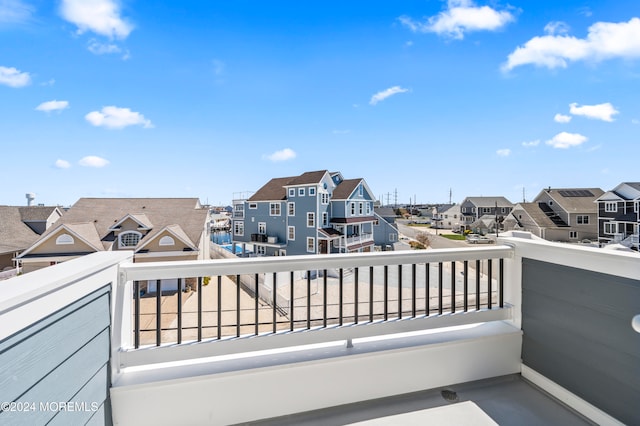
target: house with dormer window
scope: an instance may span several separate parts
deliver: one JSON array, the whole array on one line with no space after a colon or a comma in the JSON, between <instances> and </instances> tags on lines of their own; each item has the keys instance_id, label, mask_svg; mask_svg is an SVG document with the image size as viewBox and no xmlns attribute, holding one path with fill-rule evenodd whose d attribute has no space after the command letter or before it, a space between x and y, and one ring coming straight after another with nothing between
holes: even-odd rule
<instances>
[{"instance_id":1,"label":"house with dormer window","mask_svg":"<svg viewBox=\"0 0 640 426\"><path fill-rule=\"evenodd\" d=\"M232 231L234 243L252 247L252 251L260 255L298 255L373 251L375 246L386 247L398 240L397 229L385 221L374 212L375 197L364 179L344 179L341 173L319 170L295 176L272 179L246 200L235 200ZM374 238L376 230L380 235Z\"/></svg>"},{"instance_id":2,"label":"house with dormer window","mask_svg":"<svg viewBox=\"0 0 640 426\"><path fill-rule=\"evenodd\" d=\"M142 262L209 259L209 210L202 207L197 198L81 198L52 226L47 229L39 238L16 258L23 273L29 272L96 252L104 251L133 250L135 263ZM162 280L162 290L177 289L177 280ZM152 281L148 285L148 291L153 292L157 283Z\"/></svg>"},{"instance_id":3,"label":"house with dormer window","mask_svg":"<svg viewBox=\"0 0 640 426\"><path fill-rule=\"evenodd\" d=\"M623 182L613 189L602 194L596 201L598 208L598 241L604 244L615 243L619 243L636 250L639 250L640 230L640 182Z\"/></svg>"}]
</instances>

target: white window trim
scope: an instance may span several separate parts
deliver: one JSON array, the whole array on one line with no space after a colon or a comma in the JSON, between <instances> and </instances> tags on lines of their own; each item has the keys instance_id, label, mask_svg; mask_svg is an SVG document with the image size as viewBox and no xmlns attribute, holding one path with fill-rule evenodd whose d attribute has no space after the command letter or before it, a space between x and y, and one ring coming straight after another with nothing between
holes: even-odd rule
<instances>
[{"instance_id":1,"label":"white window trim","mask_svg":"<svg viewBox=\"0 0 640 426\"><path fill-rule=\"evenodd\" d=\"M289 241L295 241L295 226L288 226L288 230L287 235Z\"/></svg>"},{"instance_id":2,"label":"white window trim","mask_svg":"<svg viewBox=\"0 0 640 426\"><path fill-rule=\"evenodd\" d=\"M363 202L359 202L359 203L358 209L359 215L363 215L364 213L364 204Z\"/></svg>"},{"instance_id":3,"label":"white window trim","mask_svg":"<svg viewBox=\"0 0 640 426\"><path fill-rule=\"evenodd\" d=\"M142 236L143 235L139 232L135 231L127 231L120 233L118 236L118 247L121 248L128 248L135 247L139 242ZM138 241L136 244L132 245L123 245L122 241L122 237L123 237L130 234L133 234L139 236Z\"/></svg>"},{"instance_id":4,"label":"white window trim","mask_svg":"<svg viewBox=\"0 0 640 426\"><path fill-rule=\"evenodd\" d=\"M295 197L295 188L289 188L288 192L288 196L291 197Z\"/></svg>"},{"instance_id":5,"label":"white window trim","mask_svg":"<svg viewBox=\"0 0 640 426\"><path fill-rule=\"evenodd\" d=\"M315 213L313 212L308 212L307 215L307 227L310 228L314 228L315 226L316 221L315 220Z\"/></svg>"},{"instance_id":6,"label":"white window trim","mask_svg":"<svg viewBox=\"0 0 640 426\"><path fill-rule=\"evenodd\" d=\"M619 203L615 202L605 202L604 205L604 211L607 212L616 212L618 211L617 204Z\"/></svg>"},{"instance_id":7,"label":"white window trim","mask_svg":"<svg viewBox=\"0 0 640 426\"><path fill-rule=\"evenodd\" d=\"M298 196L305 196L305 188L298 188Z\"/></svg>"},{"instance_id":8,"label":"white window trim","mask_svg":"<svg viewBox=\"0 0 640 426\"><path fill-rule=\"evenodd\" d=\"M270 203L269 208L269 215L272 216L281 216L281 204L278 202L273 202L275 203ZM274 213L275 208L273 208L277 206L277 213Z\"/></svg>"},{"instance_id":9,"label":"white window trim","mask_svg":"<svg viewBox=\"0 0 640 426\"><path fill-rule=\"evenodd\" d=\"M287 205L287 215L290 216L295 216L295 203L293 202L289 202Z\"/></svg>"},{"instance_id":10,"label":"white window trim","mask_svg":"<svg viewBox=\"0 0 640 426\"><path fill-rule=\"evenodd\" d=\"M366 214L369 215L371 211L371 207L370 203L367 202L366 205Z\"/></svg>"},{"instance_id":11,"label":"white window trim","mask_svg":"<svg viewBox=\"0 0 640 426\"><path fill-rule=\"evenodd\" d=\"M328 214L327 212L323 212L322 215L322 226L328 226Z\"/></svg>"},{"instance_id":12,"label":"white window trim","mask_svg":"<svg viewBox=\"0 0 640 426\"><path fill-rule=\"evenodd\" d=\"M240 236L244 236L244 221L234 221L234 235Z\"/></svg>"},{"instance_id":13,"label":"white window trim","mask_svg":"<svg viewBox=\"0 0 640 426\"><path fill-rule=\"evenodd\" d=\"M256 253L259 255L266 255L266 247L261 245L258 245L256 248Z\"/></svg>"},{"instance_id":14,"label":"white window trim","mask_svg":"<svg viewBox=\"0 0 640 426\"><path fill-rule=\"evenodd\" d=\"M266 235L266 232L267 226L266 222L258 222L258 234L265 235Z\"/></svg>"},{"instance_id":15,"label":"white window trim","mask_svg":"<svg viewBox=\"0 0 640 426\"><path fill-rule=\"evenodd\" d=\"M166 235L159 239L159 246L174 246L175 244L175 239L170 236Z\"/></svg>"},{"instance_id":16,"label":"white window trim","mask_svg":"<svg viewBox=\"0 0 640 426\"><path fill-rule=\"evenodd\" d=\"M569 238L572 239L578 239L578 232L576 231L569 231Z\"/></svg>"},{"instance_id":17,"label":"white window trim","mask_svg":"<svg viewBox=\"0 0 640 426\"><path fill-rule=\"evenodd\" d=\"M310 187L309 190L309 196L315 196L316 194L316 188L312 187Z\"/></svg>"},{"instance_id":18,"label":"white window trim","mask_svg":"<svg viewBox=\"0 0 640 426\"><path fill-rule=\"evenodd\" d=\"M55 241L56 245L71 245L75 243L75 242L74 238L70 235L65 233L58 236Z\"/></svg>"},{"instance_id":19,"label":"white window trim","mask_svg":"<svg viewBox=\"0 0 640 426\"><path fill-rule=\"evenodd\" d=\"M354 202L350 202L350 212L351 216L355 216L356 208L356 203Z\"/></svg>"},{"instance_id":20,"label":"white window trim","mask_svg":"<svg viewBox=\"0 0 640 426\"><path fill-rule=\"evenodd\" d=\"M589 223L589 216L587 215L577 215L576 218L576 224L579 225L588 225ZM586 222L585 220L586 218Z\"/></svg>"},{"instance_id":21,"label":"white window trim","mask_svg":"<svg viewBox=\"0 0 640 426\"><path fill-rule=\"evenodd\" d=\"M612 235L617 233L617 229L618 227L616 222L605 222L604 225L603 229L605 234L607 234ZM616 228L612 231L612 227ZM609 230L606 229L609 228Z\"/></svg>"},{"instance_id":22,"label":"white window trim","mask_svg":"<svg viewBox=\"0 0 640 426\"><path fill-rule=\"evenodd\" d=\"M248 205L249 209L257 209L257 203L249 203Z\"/></svg>"},{"instance_id":23,"label":"white window trim","mask_svg":"<svg viewBox=\"0 0 640 426\"><path fill-rule=\"evenodd\" d=\"M315 238L311 237L307 237L307 244L306 242L307 252L310 253L315 253Z\"/></svg>"},{"instance_id":24,"label":"white window trim","mask_svg":"<svg viewBox=\"0 0 640 426\"><path fill-rule=\"evenodd\" d=\"M329 204L329 194L327 193L321 193L321 204L325 205Z\"/></svg>"}]
</instances>

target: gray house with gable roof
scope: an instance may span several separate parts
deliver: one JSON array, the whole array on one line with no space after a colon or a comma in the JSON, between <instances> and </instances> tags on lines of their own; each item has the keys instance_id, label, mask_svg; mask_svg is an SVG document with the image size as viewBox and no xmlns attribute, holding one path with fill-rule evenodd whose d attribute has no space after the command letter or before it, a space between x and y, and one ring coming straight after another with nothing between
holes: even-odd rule
<instances>
[{"instance_id":1,"label":"gray house with gable roof","mask_svg":"<svg viewBox=\"0 0 640 426\"><path fill-rule=\"evenodd\" d=\"M375 213L373 193L364 179L344 179L340 172L322 170L303 173L298 176L285 177L272 179L247 199L234 201L233 225L232 234L234 243L253 247L253 251L259 255L288 255L317 254L372 251L377 244L384 247L397 241L397 229ZM376 231L381 234L374 238Z\"/></svg>"}]
</instances>

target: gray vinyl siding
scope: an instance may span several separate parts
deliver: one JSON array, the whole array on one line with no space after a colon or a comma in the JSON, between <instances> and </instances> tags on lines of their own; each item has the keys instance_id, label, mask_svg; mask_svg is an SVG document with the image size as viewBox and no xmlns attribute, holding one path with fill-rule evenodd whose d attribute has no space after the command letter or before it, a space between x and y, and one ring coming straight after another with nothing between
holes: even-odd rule
<instances>
[{"instance_id":1,"label":"gray vinyl siding","mask_svg":"<svg viewBox=\"0 0 640 426\"><path fill-rule=\"evenodd\" d=\"M637 406L640 399L640 335L631 328L631 318L640 312L640 281L527 259L523 259L522 327L524 332L522 357L523 363L626 424L640 424L640 411Z\"/></svg>"},{"instance_id":2,"label":"gray vinyl siding","mask_svg":"<svg viewBox=\"0 0 640 426\"><path fill-rule=\"evenodd\" d=\"M386 250L386 246L394 243L398 241L398 231L395 227L379 216L377 216L378 220L378 224L373 226L374 245L379 246L384 250ZM392 241L390 238L390 234L394 234L396 238Z\"/></svg>"},{"instance_id":3,"label":"gray vinyl siding","mask_svg":"<svg viewBox=\"0 0 640 426\"><path fill-rule=\"evenodd\" d=\"M110 406L108 397L109 381L110 332L110 285L93 293L22 331L0 342L0 364L4 367L0 372L0 402L34 403L36 410L31 412L0 412L0 424L33 425L52 424L111 424ZM71 402L83 408L77 411L56 411L41 404Z\"/></svg>"},{"instance_id":4,"label":"gray vinyl siding","mask_svg":"<svg viewBox=\"0 0 640 426\"><path fill-rule=\"evenodd\" d=\"M305 196L302 197L298 196L288 201L295 201L295 217L288 217L288 226L295 226L295 241L288 241L287 248L287 255L298 255L307 254L307 237L317 238L317 230L320 226L321 217L318 213L318 190L315 196L308 196L308 187L305 187ZM315 226L312 228L307 227L307 213L312 212L315 214ZM298 190L296 186L296 195ZM317 248L317 240L316 242L316 250Z\"/></svg>"}]
</instances>

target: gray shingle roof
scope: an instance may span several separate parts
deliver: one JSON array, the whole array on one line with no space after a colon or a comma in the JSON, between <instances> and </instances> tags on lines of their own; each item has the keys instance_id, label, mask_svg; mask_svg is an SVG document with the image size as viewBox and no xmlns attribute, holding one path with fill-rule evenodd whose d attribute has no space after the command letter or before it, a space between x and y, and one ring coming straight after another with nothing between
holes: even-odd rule
<instances>
[{"instance_id":1,"label":"gray shingle roof","mask_svg":"<svg viewBox=\"0 0 640 426\"><path fill-rule=\"evenodd\" d=\"M39 235L23 222L22 216L20 210L27 207L9 206L0 206L0 253L9 253L26 249L38 239Z\"/></svg>"},{"instance_id":2,"label":"gray shingle roof","mask_svg":"<svg viewBox=\"0 0 640 426\"><path fill-rule=\"evenodd\" d=\"M358 185L362 180L361 177L356 179L346 179L341 182L334 190L332 196L332 200L339 200L348 199L350 195L351 195Z\"/></svg>"},{"instance_id":3,"label":"gray shingle roof","mask_svg":"<svg viewBox=\"0 0 640 426\"><path fill-rule=\"evenodd\" d=\"M320 170L318 171L306 172L299 176L293 178L287 185L295 185L314 184L319 183L323 177L329 171L325 170Z\"/></svg>"},{"instance_id":4,"label":"gray shingle roof","mask_svg":"<svg viewBox=\"0 0 640 426\"><path fill-rule=\"evenodd\" d=\"M273 178L263 186L255 193L247 201L270 201L285 200L287 196L285 187L294 177L284 177L282 178Z\"/></svg>"},{"instance_id":5,"label":"gray shingle roof","mask_svg":"<svg viewBox=\"0 0 640 426\"><path fill-rule=\"evenodd\" d=\"M21 219L24 221L44 221L48 219L57 207L53 206L24 206L19 208Z\"/></svg>"},{"instance_id":6,"label":"gray shingle roof","mask_svg":"<svg viewBox=\"0 0 640 426\"><path fill-rule=\"evenodd\" d=\"M83 224L92 224L101 240L111 232L109 228L127 215L144 215L152 227L151 231L143 238L142 243L153 237L164 228L170 225L179 225L194 245L198 245L208 217L208 210L200 207L199 200L195 198L81 198L69 209L55 225L51 227L43 234L42 238L57 230L62 224L71 225L76 229L80 230L85 238L95 243L95 237L84 226L77 226Z\"/></svg>"},{"instance_id":7,"label":"gray shingle roof","mask_svg":"<svg viewBox=\"0 0 640 426\"><path fill-rule=\"evenodd\" d=\"M550 190L546 189L542 192L547 194L551 197L566 211L571 213L582 212L586 213L591 212L595 213L597 209L597 204L593 202L605 193L601 188L552 188ZM567 193L575 192L576 191L589 191L593 196L567 196Z\"/></svg>"},{"instance_id":8,"label":"gray shingle roof","mask_svg":"<svg viewBox=\"0 0 640 426\"><path fill-rule=\"evenodd\" d=\"M470 202L477 207L495 207L496 203L498 207L513 207L513 204L509 200L502 196L479 196L477 197L474 196L470 197L466 197L465 202Z\"/></svg>"},{"instance_id":9,"label":"gray shingle roof","mask_svg":"<svg viewBox=\"0 0 640 426\"><path fill-rule=\"evenodd\" d=\"M557 227L549 217L539 208L538 203L533 202L529 203L520 203L515 207L519 207L523 209L539 227L546 228L553 228ZM517 211L515 211L514 215L517 219Z\"/></svg>"}]
</instances>

